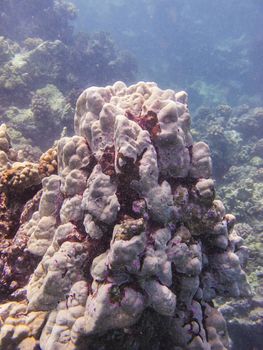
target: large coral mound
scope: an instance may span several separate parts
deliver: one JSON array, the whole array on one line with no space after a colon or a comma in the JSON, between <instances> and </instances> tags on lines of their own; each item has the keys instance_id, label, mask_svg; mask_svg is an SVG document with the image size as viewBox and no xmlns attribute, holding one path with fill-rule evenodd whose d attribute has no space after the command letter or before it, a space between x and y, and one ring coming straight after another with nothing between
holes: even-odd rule
<instances>
[{"instance_id":1,"label":"large coral mound","mask_svg":"<svg viewBox=\"0 0 263 350\"><path fill-rule=\"evenodd\" d=\"M21 229L27 236L27 252L38 258L40 262L34 271L26 288L27 298L21 305L14 301L1 305L0 312L2 325L0 349L33 348L39 343L42 350L65 349L229 349L229 341L223 316L213 307L213 299L216 295L243 296L250 292L242 266L246 264L247 250L234 228L235 216L226 213L222 201L215 199L214 183L211 177L211 161L209 147L203 142L193 143L190 131L190 120L186 93L159 89L155 83L141 83L127 87L122 81L104 88L90 87L78 99L75 117L75 135L58 140L58 174L45 177L42 182L43 189L37 210Z\"/></svg>"}]
</instances>

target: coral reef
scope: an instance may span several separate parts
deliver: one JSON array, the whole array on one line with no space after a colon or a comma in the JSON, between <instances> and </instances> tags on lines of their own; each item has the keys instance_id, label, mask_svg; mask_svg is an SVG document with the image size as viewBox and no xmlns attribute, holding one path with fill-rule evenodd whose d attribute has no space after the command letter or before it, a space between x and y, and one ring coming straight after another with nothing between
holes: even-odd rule
<instances>
[{"instance_id":1,"label":"coral reef","mask_svg":"<svg viewBox=\"0 0 263 350\"><path fill-rule=\"evenodd\" d=\"M217 180L217 188L219 196L223 198L227 209L231 211L237 218L239 222L235 227L249 249L249 258L246 270L253 293L252 298L245 300L238 300L230 305L220 300L221 309L227 319L231 337L233 338L234 345L233 349L243 350L255 348L260 349L263 340L262 335L263 295L263 256L262 252L263 244L263 187L262 183L263 177L263 145L261 132L262 128L262 107L250 108L247 104L232 108L226 105L220 105L213 110L206 108L200 108L194 119L196 137L204 137L211 147L213 162L215 166L214 174Z\"/></svg>"},{"instance_id":2,"label":"coral reef","mask_svg":"<svg viewBox=\"0 0 263 350\"><path fill-rule=\"evenodd\" d=\"M59 138L63 128L67 128L68 135L73 135L73 129L69 119L74 112L76 97L87 86L108 84L120 79L129 82L134 80L137 69L134 57L129 52L117 50L109 34L101 32L92 34L73 32L70 22L76 15L75 7L69 2L62 0L28 1L4 1L1 8L0 39L0 113L1 121L7 124L29 141L27 143L45 149L51 147L55 139Z\"/></svg>"},{"instance_id":3,"label":"coral reef","mask_svg":"<svg viewBox=\"0 0 263 350\"><path fill-rule=\"evenodd\" d=\"M262 199L263 189L262 184L263 152L263 140L261 135L263 115L263 109L259 107L255 108L250 108L246 104L232 109L229 105L219 105L214 110L207 108L200 108L194 118L194 124L195 128L194 133L197 137L201 137L211 146L214 169L214 175L219 185L218 192L224 200L227 207L232 211L239 221L248 223L258 231L262 231L262 212L263 204Z\"/></svg>"},{"instance_id":4,"label":"coral reef","mask_svg":"<svg viewBox=\"0 0 263 350\"><path fill-rule=\"evenodd\" d=\"M0 50L7 51L6 46L15 46L15 49L7 53L5 61L0 66L0 100L2 121L18 131L33 144L45 149L51 146L53 141L59 137L63 127L67 127L69 135L73 133L72 125L69 121L69 117L73 114L76 98L75 91L92 84L102 84L109 83L119 78L128 81L133 80L136 70L135 60L127 53L125 54L116 50L112 41L108 35L102 33L91 36L84 34L76 34L72 43L67 45L59 40L51 41L35 40L34 45L28 48L28 42L19 45L1 37L0 44Z\"/></svg>"},{"instance_id":5,"label":"coral reef","mask_svg":"<svg viewBox=\"0 0 263 350\"><path fill-rule=\"evenodd\" d=\"M70 23L76 16L77 11L74 5L68 1L60 0L11 0L13 1L3 0L1 4L1 16L0 31L2 35L10 37L12 40L21 41L30 37L40 37L46 40L54 40L58 38L62 40L71 40L73 33L73 28Z\"/></svg>"},{"instance_id":6,"label":"coral reef","mask_svg":"<svg viewBox=\"0 0 263 350\"><path fill-rule=\"evenodd\" d=\"M25 237L26 247L20 254L22 260L32 255L33 267L27 271L26 285L21 286L19 294L12 294L12 303L6 296L6 302L0 305L1 327L0 349L16 349L25 347L29 350L39 345L42 350L61 349L182 349L230 349L225 320L212 303L216 295L237 297L250 295L250 289L243 269L247 261L247 250L235 227L235 216L226 213L223 203L215 197L214 183L211 177L211 160L209 147L203 142L193 142L190 130L190 117L187 105L187 93L162 90L154 83L141 82L128 87L121 81L111 86L87 88L78 98L74 122L75 136L61 138L57 144L57 173L46 177L42 181L42 191L26 204L25 214L14 238ZM55 165L52 160L53 155L50 151L42 160L44 169Z\"/></svg>"}]
</instances>

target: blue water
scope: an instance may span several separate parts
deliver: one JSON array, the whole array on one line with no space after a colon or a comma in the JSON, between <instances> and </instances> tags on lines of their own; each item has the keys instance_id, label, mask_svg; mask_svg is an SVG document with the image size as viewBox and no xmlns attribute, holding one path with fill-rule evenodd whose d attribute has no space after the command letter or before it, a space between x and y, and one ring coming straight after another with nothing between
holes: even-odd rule
<instances>
[{"instance_id":1,"label":"blue water","mask_svg":"<svg viewBox=\"0 0 263 350\"><path fill-rule=\"evenodd\" d=\"M153 80L163 87L179 88L188 90L193 105L226 103L239 104L249 100L250 104L258 105L262 102L263 90L263 1L259 0L165 0L135 0L131 1L115 0L103 0L99 1L85 0L73 0L79 9L76 29L84 31L97 31L102 30L110 33L118 46L133 53L137 60L139 68L137 80Z\"/></svg>"}]
</instances>

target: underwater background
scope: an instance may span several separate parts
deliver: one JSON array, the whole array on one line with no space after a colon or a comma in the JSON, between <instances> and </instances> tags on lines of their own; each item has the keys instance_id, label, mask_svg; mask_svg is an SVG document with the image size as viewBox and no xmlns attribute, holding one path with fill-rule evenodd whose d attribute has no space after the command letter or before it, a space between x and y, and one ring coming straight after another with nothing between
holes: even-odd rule
<instances>
[{"instance_id":1,"label":"underwater background","mask_svg":"<svg viewBox=\"0 0 263 350\"><path fill-rule=\"evenodd\" d=\"M2 252L0 256L0 303L22 297L16 291L24 287L39 261L39 257L33 257L26 252L18 273L14 267L20 252L13 240L16 232L23 221L20 217L25 205L41 187L41 179L57 172L57 157L54 141L62 137L75 135L73 122L77 98L85 88L93 86L106 86L120 80L129 85L141 81L153 81L162 89L185 90L189 97L189 108L191 115L191 133L195 141L201 140L209 144L213 165L213 177L218 198L223 201L227 211L235 215L237 219L235 230L249 250L249 256L244 264L251 290L250 297L228 299L223 296L217 297L214 302L226 318L233 350L261 350L263 346L263 134L263 0L257 0L96 0L0 0L0 124L5 124L0 131L0 225L1 235L0 248ZM17 184L16 171L25 178L30 173L29 179L21 190ZM9 345L0 339L0 350L19 349L18 345ZM4 325L6 312L5 308L1 315L0 326ZM13 163L19 163L17 170L7 171ZM32 201L28 212L32 212L38 205ZM23 162L30 162L26 171L22 166ZM40 166L33 165L40 161Z\"/></svg>"},{"instance_id":2,"label":"underwater background","mask_svg":"<svg viewBox=\"0 0 263 350\"><path fill-rule=\"evenodd\" d=\"M114 40L121 48L126 49L135 55L138 63L138 71L137 80L156 81L162 87L186 89L190 95L190 103L195 107L204 103L209 105L225 102L234 105L251 102L260 103L262 96L262 19L262 11L263 3L259 0L246 1L230 0L215 1L203 0L173 1L169 0L151 1L144 0L124 1L102 1L99 9L96 1L74 1L80 10L76 25L77 30L110 32Z\"/></svg>"}]
</instances>

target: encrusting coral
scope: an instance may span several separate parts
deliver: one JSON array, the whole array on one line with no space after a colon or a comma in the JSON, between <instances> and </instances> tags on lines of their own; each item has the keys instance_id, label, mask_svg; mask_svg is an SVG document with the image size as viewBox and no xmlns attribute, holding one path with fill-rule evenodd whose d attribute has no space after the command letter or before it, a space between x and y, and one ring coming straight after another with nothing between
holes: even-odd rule
<instances>
[{"instance_id":1,"label":"encrusting coral","mask_svg":"<svg viewBox=\"0 0 263 350\"><path fill-rule=\"evenodd\" d=\"M0 314L2 321L0 348L19 349L25 344L29 350L39 345L42 350L61 349L184 349L230 349L229 341L224 317L212 306L215 295L244 296L250 293L243 268L247 259L247 251L235 229L235 216L226 213L223 203L215 197L214 183L211 177L211 161L209 147L203 142L193 142L190 131L190 117L187 105L187 93L162 90L154 83L141 82L128 87L120 81L112 86L87 88L78 99L74 123L76 136L61 138L57 144L57 156L58 172L42 180L42 189L36 210L31 216L27 216L18 230L17 236L23 231L27 238L26 248L22 254L30 254L39 262L26 285L19 294L26 295L21 305L14 302L7 302L0 306Z\"/></svg>"}]
</instances>

